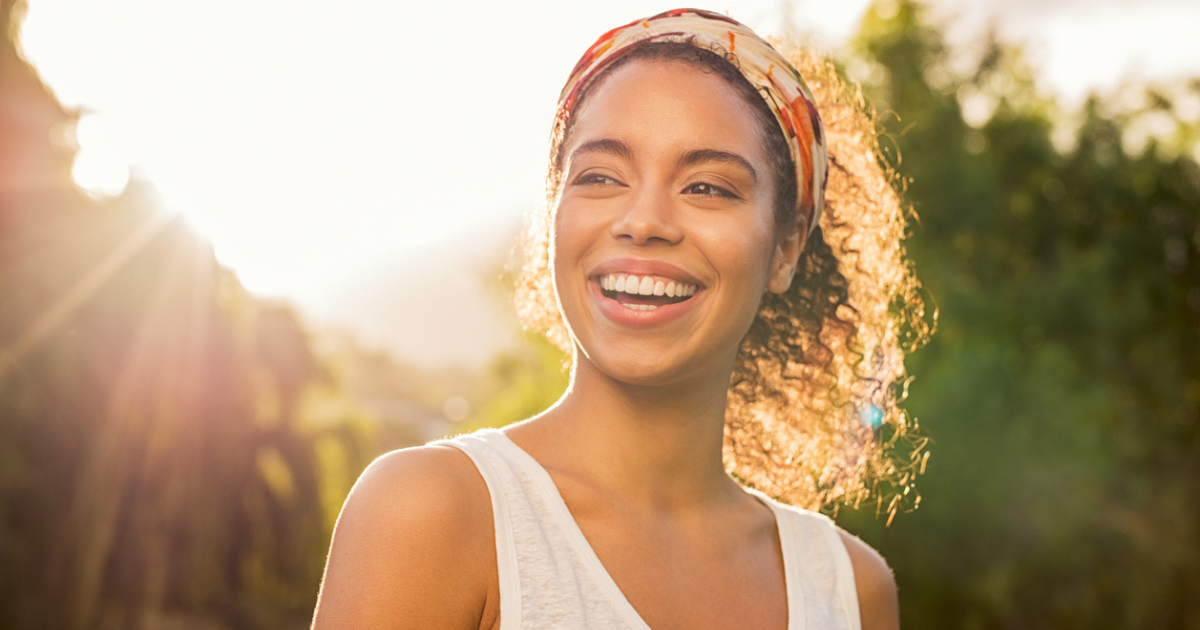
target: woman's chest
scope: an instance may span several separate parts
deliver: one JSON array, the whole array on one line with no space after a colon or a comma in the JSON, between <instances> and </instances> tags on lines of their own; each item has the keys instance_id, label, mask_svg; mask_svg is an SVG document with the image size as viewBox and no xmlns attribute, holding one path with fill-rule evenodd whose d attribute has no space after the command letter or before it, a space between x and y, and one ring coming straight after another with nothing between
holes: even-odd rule
<instances>
[{"instance_id":1,"label":"woman's chest","mask_svg":"<svg viewBox=\"0 0 1200 630\"><path fill-rule=\"evenodd\" d=\"M687 527L664 520L614 517L611 513L605 518L582 518L576 522L606 574L638 616L653 630L736 628L750 630L785 630L788 626L788 598L784 563L774 519L730 522L712 521L705 527Z\"/></svg>"}]
</instances>

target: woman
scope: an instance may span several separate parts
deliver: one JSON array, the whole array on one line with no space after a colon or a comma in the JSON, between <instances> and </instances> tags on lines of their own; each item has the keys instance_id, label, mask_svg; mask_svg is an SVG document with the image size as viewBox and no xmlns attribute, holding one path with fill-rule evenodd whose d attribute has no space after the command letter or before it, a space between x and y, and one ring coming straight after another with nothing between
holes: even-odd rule
<instances>
[{"instance_id":1,"label":"woman","mask_svg":"<svg viewBox=\"0 0 1200 630\"><path fill-rule=\"evenodd\" d=\"M877 425L904 429L890 386L901 376L900 319L919 310L915 281L901 257L902 218L898 202L872 155L873 128L827 64L812 63L827 93L838 136L827 137L808 88L784 58L747 28L722 15L678 9L607 32L581 59L563 91L554 129L546 222L535 228L520 292L523 316L573 353L570 387L554 407L517 425L387 454L371 465L356 485L338 519L314 628L870 628L898 628L895 583L881 556L821 515L780 504L758 490L814 507L865 495L868 480L898 471L880 448ZM827 146L835 142L833 169L825 202Z\"/></svg>"}]
</instances>

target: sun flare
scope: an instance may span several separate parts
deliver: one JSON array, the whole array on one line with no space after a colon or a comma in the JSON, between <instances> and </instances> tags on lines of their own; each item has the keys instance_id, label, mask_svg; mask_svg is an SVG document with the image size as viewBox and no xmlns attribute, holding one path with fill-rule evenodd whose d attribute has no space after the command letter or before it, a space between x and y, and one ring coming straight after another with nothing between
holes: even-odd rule
<instances>
[{"instance_id":1,"label":"sun flare","mask_svg":"<svg viewBox=\"0 0 1200 630\"><path fill-rule=\"evenodd\" d=\"M128 161L121 145L122 134L115 127L108 118L101 114L85 114L78 122L75 134L79 149L72 168L72 178L78 186L93 196L113 196L120 195L128 185L130 174Z\"/></svg>"}]
</instances>

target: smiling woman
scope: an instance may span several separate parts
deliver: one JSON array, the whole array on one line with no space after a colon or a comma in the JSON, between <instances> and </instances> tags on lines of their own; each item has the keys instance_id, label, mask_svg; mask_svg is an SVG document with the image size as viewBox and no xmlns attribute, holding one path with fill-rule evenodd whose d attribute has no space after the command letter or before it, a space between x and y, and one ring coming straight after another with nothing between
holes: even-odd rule
<instances>
[{"instance_id":1,"label":"smiling woman","mask_svg":"<svg viewBox=\"0 0 1200 630\"><path fill-rule=\"evenodd\" d=\"M444 628L897 628L896 586L882 557L812 509L867 496L874 480L902 474L883 449L880 423L894 436L907 428L892 385L903 376L902 326L917 340L925 337L915 279L902 257L903 217L899 201L874 157L874 132L857 99L827 64L801 56L819 99L787 60L747 28L724 16L691 9L671 11L610 31L585 53L564 88L554 126L547 213L530 231L529 256L519 289L522 314L573 356L570 387L553 407L523 423L385 455L370 466L347 499L335 535L313 627Z\"/></svg>"}]
</instances>

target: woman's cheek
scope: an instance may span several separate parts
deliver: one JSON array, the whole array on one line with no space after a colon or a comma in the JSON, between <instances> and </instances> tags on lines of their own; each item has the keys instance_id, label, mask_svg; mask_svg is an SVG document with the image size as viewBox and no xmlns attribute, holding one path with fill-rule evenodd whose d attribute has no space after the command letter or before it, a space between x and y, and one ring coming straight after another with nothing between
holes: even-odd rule
<instances>
[{"instance_id":1,"label":"woman's cheek","mask_svg":"<svg viewBox=\"0 0 1200 630\"><path fill-rule=\"evenodd\" d=\"M760 228L747 230L745 224L734 226L715 226L705 240L712 244L711 256L715 264L717 258L726 264L716 264L715 266L733 275L739 282L765 285L771 258L774 252L773 236L769 230Z\"/></svg>"}]
</instances>

